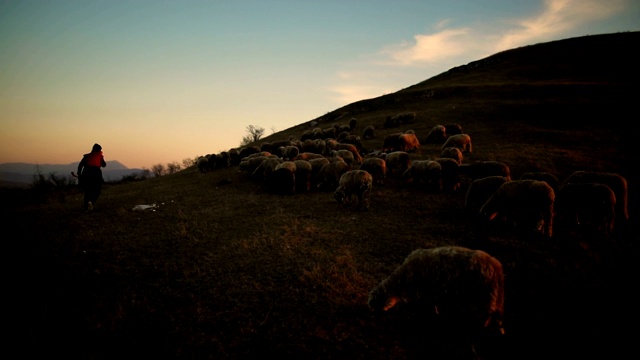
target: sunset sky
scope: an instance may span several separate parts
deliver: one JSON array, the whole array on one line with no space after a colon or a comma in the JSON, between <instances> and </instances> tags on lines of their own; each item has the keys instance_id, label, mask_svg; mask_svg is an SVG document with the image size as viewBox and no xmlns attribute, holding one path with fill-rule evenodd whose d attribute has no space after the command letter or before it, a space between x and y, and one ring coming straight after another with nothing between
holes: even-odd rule
<instances>
[{"instance_id":1,"label":"sunset sky","mask_svg":"<svg viewBox=\"0 0 640 360\"><path fill-rule=\"evenodd\" d=\"M303 123L350 103L395 92L456 67L511 48L579 36L640 30L640 0L482 0L409 1L367 0L314 1L296 0L238 1L100 0L0 0L0 163L19 162L42 164L65 164L76 162L97 142L102 145L106 160L117 160L130 168L145 168L226 150L239 146L249 124L265 128L266 135Z\"/></svg>"}]
</instances>

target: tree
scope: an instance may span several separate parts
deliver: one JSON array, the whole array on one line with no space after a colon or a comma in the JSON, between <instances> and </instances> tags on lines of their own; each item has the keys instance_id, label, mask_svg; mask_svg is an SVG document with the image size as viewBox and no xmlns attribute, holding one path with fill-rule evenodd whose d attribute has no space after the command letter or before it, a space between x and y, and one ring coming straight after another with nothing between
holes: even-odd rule
<instances>
[{"instance_id":1,"label":"tree","mask_svg":"<svg viewBox=\"0 0 640 360\"><path fill-rule=\"evenodd\" d=\"M166 174L173 174L181 170L181 165L177 162L173 161L175 162L167 163L167 165L165 170L166 172Z\"/></svg>"},{"instance_id":2,"label":"tree","mask_svg":"<svg viewBox=\"0 0 640 360\"><path fill-rule=\"evenodd\" d=\"M165 174L165 169L163 164L157 164L152 166L151 170L154 174L157 177L161 176Z\"/></svg>"},{"instance_id":3,"label":"tree","mask_svg":"<svg viewBox=\"0 0 640 360\"><path fill-rule=\"evenodd\" d=\"M261 127L259 127L252 125L248 125L246 128L248 135L243 137L242 141L241 146L244 146L257 141L262 137L265 131L265 129Z\"/></svg>"}]
</instances>

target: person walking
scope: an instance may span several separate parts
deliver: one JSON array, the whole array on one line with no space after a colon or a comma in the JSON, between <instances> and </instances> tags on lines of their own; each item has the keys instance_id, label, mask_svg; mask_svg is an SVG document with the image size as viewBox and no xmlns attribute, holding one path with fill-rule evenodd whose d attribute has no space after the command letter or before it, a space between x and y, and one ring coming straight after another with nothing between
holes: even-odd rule
<instances>
[{"instance_id":1,"label":"person walking","mask_svg":"<svg viewBox=\"0 0 640 360\"><path fill-rule=\"evenodd\" d=\"M90 153L84 154L78 166L77 172L80 186L84 189L84 199L83 203L84 211L87 212L93 211L95 205L101 193L102 185L104 181L102 175L102 168L106 166L101 146L98 143L94 144Z\"/></svg>"}]
</instances>

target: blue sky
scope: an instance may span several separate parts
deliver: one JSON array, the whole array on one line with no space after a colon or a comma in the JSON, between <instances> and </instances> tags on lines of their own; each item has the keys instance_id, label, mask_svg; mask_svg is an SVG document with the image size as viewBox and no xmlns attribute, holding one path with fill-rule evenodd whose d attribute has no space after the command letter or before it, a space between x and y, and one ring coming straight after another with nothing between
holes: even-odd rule
<instances>
[{"instance_id":1,"label":"blue sky","mask_svg":"<svg viewBox=\"0 0 640 360\"><path fill-rule=\"evenodd\" d=\"M358 1L285 1L194 1L0 0L0 163L23 162L42 164L64 164L78 161L96 142L101 144L107 160L117 160L131 168L146 168L238 147L249 124L265 128L266 135L303 123L350 103L397 91L456 67L511 48L579 36L640 30L640 0L534 0Z\"/></svg>"}]
</instances>

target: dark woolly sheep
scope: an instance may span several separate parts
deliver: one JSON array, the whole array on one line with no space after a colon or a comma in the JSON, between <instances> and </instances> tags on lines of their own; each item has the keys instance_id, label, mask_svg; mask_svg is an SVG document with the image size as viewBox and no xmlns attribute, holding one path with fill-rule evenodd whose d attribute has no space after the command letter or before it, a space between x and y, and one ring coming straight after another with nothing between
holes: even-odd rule
<instances>
[{"instance_id":1,"label":"dark woolly sheep","mask_svg":"<svg viewBox=\"0 0 640 360\"><path fill-rule=\"evenodd\" d=\"M463 159L463 155L461 150L455 147L448 147L443 149L442 150L440 156L442 158L450 158L455 160L458 164L458 165L462 164Z\"/></svg>"},{"instance_id":2,"label":"dark woolly sheep","mask_svg":"<svg viewBox=\"0 0 640 360\"><path fill-rule=\"evenodd\" d=\"M201 156L197 158L196 162L196 166L199 172L206 173L209 171L208 157L206 156Z\"/></svg>"},{"instance_id":3,"label":"dark woolly sheep","mask_svg":"<svg viewBox=\"0 0 640 360\"><path fill-rule=\"evenodd\" d=\"M363 139L373 139L375 135L375 130L374 126L368 126L363 129L362 138Z\"/></svg>"},{"instance_id":4,"label":"dark woolly sheep","mask_svg":"<svg viewBox=\"0 0 640 360\"><path fill-rule=\"evenodd\" d=\"M340 177L346 172L350 170L349 166L346 162L342 161L334 161L336 162L331 162L323 166L316 177L316 187L321 191L334 191L339 185Z\"/></svg>"},{"instance_id":5,"label":"dark woolly sheep","mask_svg":"<svg viewBox=\"0 0 640 360\"><path fill-rule=\"evenodd\" d=\"M457 134L453 135L447 137L447 139L443 145L442 149L449 147L456 147L460 149L464 153L472 153L472 146L471 137L467 134Z\"/></svg>"},{"instance_id":6,"label":"dark woolly sheep","mask_svg":"<svg viewBox=\"0 0 640 360\"><path fill-rule=\"evenodd\" d=\"M339 151L340 150L347 150L351 152L353 154L354 160L356 163L361 164L363 159L356 146L352 144L342 143L338 143L333 146L333 150Z\"/></svg>"},{"instance_id":7,"label":"dark woolly sheep","mask_svg":"<svg viewBox=\"0 0 640 360\"><path fill-rule=\"evenodd\" d=\"M525 172L520 176L520 180L524 180L529 179L533 180L546 181L556 192L559 188L559 179L553 174L549 172Z\"/></svg>"},{"instance_id":8,"label":"dark woolly sheep","mask_svg":"<svg viewBox=\"0 0 640 360\"><path fill-rule=\"evenodd\" d=\"M420 147L420 143L415 133L408 133L406 132L398 136L398 151L412 152L419 151Z\"/></svg>"},{"instance_id":9,"label":"dark woolly sheep","mask_svg":"<svg viewBox=\"0 0 640 360\"><path fill-rule=\"evenodd\" d=\"M478 216L481 208L499 187L509 180L503 176L491 176L475 180L471 183L467 190L464 207L468 212L474 216Z\"/></svg>"},{"instance_id":10,"label":"dark woolly sheep","mask_svg":"<svg viewBox=\"0 0 640 360\"><path fill-rule=\"evenodd\" d=\"M370 199L373 183L373 178L371 174L363 170L350 170L341 175L338 188L334 191L334 196L337 201L345 206L352 206L358 209L370 210Z\"/></svg>"},{"instance_id":11,"label":"dark woolly sheep","mask_svg":"<svg viewBox=\"0 0 640 360\"><path fill-rule=\"evenodd\" d=\"M447 138L448 137L453 135L462 134L463 134L463 131L461 125L457 123L448 123L450 124L445 124L443 125L445 129Z\"/></svg>"},{"instance_id":12,"label":"dark woolly sheep","mask_svg":"<svg viewBox=\"0 0 640 360\"><path fill-rule=\"evenodd\" d=\"M358 150L362 149L362 145L361 138L356 135L348 134L341 140L339 140L339 142L354 145Z\"/></svg>"},{"instance_id":13,"label":"dark woolly sheep","mask_svg":"<svg viewBox=\"0 0 640 360\"><path fill-rule=\"evenodd\" d=\"M334 161L338 160L346 162L350 167L354 164L355 160L353 153L348 150L333 150L328 157L331 162Z\"/></svg>"},{"instance_id":14,"label":"dark woolly sheep","mask_svg":"<svg viewBox=\"0 0 640 360\"><path fill-rule=\"evenodd\" d=\"M245 158L253 154L261 152L260 151L260 147L256 146L248 146L240 149L240 153L239 156L241 161Z\"/></svg>"},{"instance_id":15,"label":"dark woolly sheep","mask_svg":"<svg viewBox=\"0 0 640 360\"><path fill-rule=\"evenodd\" d=\"M382 153L379 157L386 161L387 169L387 173L390 175L401 176L409 168L411 161L410 155L407 152L399 151L388 153Z\"/></svg>"},{"instance_id":16,"label":"dark woolly sheep","mask_svg":"<svg viewBox=\"0 0 640 360\"><path fill-rule=\"evenodd\" d=\"M435 161L439 162L441 166L441 170L442 188L443 192L453 192L457 191L460 187L460 175L459 166L457 162L453 159L449 158L436 158Z\"/></svg>"},{"instance_id":17,"label":"dark woolly sheep","mask_svg":"<svg viewBox=\"0 0 640 360\"><path fill-rule=\"evenodd\" d=\"M386 177L387 172L386 161L380 158L376 157L369 157L364 159L359 169L364 170L368 172L372 175L375 184L383 184Z\"/></svg>"},{"instance_id":18,"label":"dark woolly sheep","mask_svg":"<svg viewBox=\"0 0 640 360\"><path fill-rule=\"evenodd\" d=\"M425 138L423 143L430 144L443 144L446 140L447 136L446 129L443 125L437 125L433 127Z\"/></svg>"},{"instance_id":19,"label":"dark woolly sheep","mask_svg":"<svg viewBox=\"0 0 640 360\"><path fill-rule=\"evenodd\" d=\"M502 264L498 259L481 250L474 250L458 246L444 246L427 249L417 249L410 253L401 265L394 270L391 275L383 280L369 293L368 306L375 312L387 311L398 304L400 310L404 304L423 309L426 315L464 336L477 336L484 332L493 332L504 335L503 321L504 311L504 276Z\"/></svg>"},{"instance_id":20,"label":"dark woolly sheep","mask_svg":"<svg viewBox=\"0 0 640 360\"><path fill-rule=\"evenodd\" d=\"M290 167L278 167L270 173L265 180L265 186L267 190L273 193L280 195L291 195L295 194L295 187L296 183L295 176L295 171L292 171Z\"/></svg>"},{"instance_id":21,"label":"dark woolly sheep","mask_svg":"<svg viewBox=\"0 0 640 360\"><path fill-rule=\"evenodd\" d=\"M557 193L554 207L555 211L555 227L564 232L570 232L576 230L586 233L597 233L610 234L614 229L616 197L613 191L609 186L598 183L567 183L560 188Z\"/></svg>"},{"instance_id":22,"label":"dark woolly sheep","mask_svg":"<svg viewBox=\"0 0 640 360\"><path fill-rule=\"evenodd\" d=\"M355 118L351 118L348 123L348 124L350 131L351 131L355 130L357 123L357 119Z\"/></svg>"},{"instance_id":23,"label":"dark woolly sheep","mask_svg":"<svg viewBox=\"0 0 640 360\"><path fill-rule=\"evenodd\" d=\"M480 214L482 218L490 221L498 218L504 220L505 224L512 224L517 229L525 233L532 232L538 232L549 237L553 235L553 227L555 192L546 182L534 180L516 180L505 182L494 192L480 209Z\"/></svg>"},{"instance_id":24,"label":"dark woolly sheep","mask_svg":"<svg viewBox=\"0 0 640 360\"><path fill-rule=\"evenodd\" d=\"M400 137L403 133L397 132L399 133L393 133L386 136L385 137L383 141L383 146L382 151L388 153L395 151L400 151Z\"/></svg>"},{"instance_id":25,"label":"dark woolly sheep","mask_svg":"<svg viewBox=\"0 0 640 360\"><path fill-rule=\"evenodd\" d=\"M325 157L321 154L308 152L302 152L304 153L300 153L292 160L306 160L308 161L312 159L323 158Z\"/></svg>"},{"instance_id":26,"label":"dark woolly sheep","mask_svg":"<svg viewBox=\"0 0 640 360\"><path fill-rule=\"evenodd\" d=\"M262 161L258 167L254 170L251 177L257 180L264 181L269 177L270 173L274 171L277 165L284 161L280 158L274 157L268 157Z\"/></svg>"},{"instance_id":27,"label":"dark woolly sheep","mask_svg":"<svg viewBox=\"0 0 640 360\"><path fill-rule=\"evenodd\" d=\"M317 183L318 175L323 166L330 163L330 162L327 158L323 157L322 158L312 159L308 160L312 167L311 178L311 183L312 189L317 188Z\"/></svg>"},{"instance_id":28,"label":"dark woolly sheep","mask_svg":"<svg viewBox=\"0 0 640 360\"><path fill-rule=\"evenodd\" d=\"M284 146L279 148L279 152L284 160L293 160L299 153L299 149L298 147L293 145L288 145L290 146Z\"/></svg>"},{"instance_id":29,"label":"dark woolly sheep","mask_svg":"<svg viewBox=\"0 0 640 360\"><path fill-rule=\"evenodd\" d=\"M312 184L311 179L313 169L312 165L309 161L303 160L296 160L294 162L296 166L295 177L296 183L295 187L297 192L310 192Z\"/></svg>"},{"instance_id":30,"label":"dark woolly sheep","mask_svg":"<svg viewBox=\"0 0 640 360\"><path fill-rule=\"evenodd\" d=\"M441 174L441 166L439 162L431 160L413 160L410 164L408 169L403 174L403 178L414 183L416 186L423 186L426 190L435 191L442 191Z\"/></svg>"},{"instance_id":31,"label":"dark woolly sheep","mask_svg":"<svg viewBox=\"0 0 640 360\"><path fill-rule=\"evenodd\" d=\"M478 179L490 176L503 176L510 180L511 180L511 175L509 166L502 162L496 161L477 161L472 163L462 164L459 165L460 174L468 178L472 181Z\"/></svg>"},{"instance_id":32,"label":"dark woolly sheep","mask_svg":"<svg viewBox=\"0 0 640 360\"><path fill-rule=\"evenodd\" d=\"M581 171L575 171L565 180L563 184L572 183L600 183L609 186L616 196L616 221L620 224L624 223L629 219L628 206L628 182L624 177L616 173Z\"/></svg>"},{"instance_id":33,"label":"dark woolly sheep","mask_svg":"<svg viewBox=\"0 0 640 360\"><path fill-rule=\"evenodd\" d=\"M243 171L249 174L253 174L253 173L258 166L266 159L267 159L267 156L249 156L242 160L239 165L239 171Z\"/></svg>"}]
</instances>

